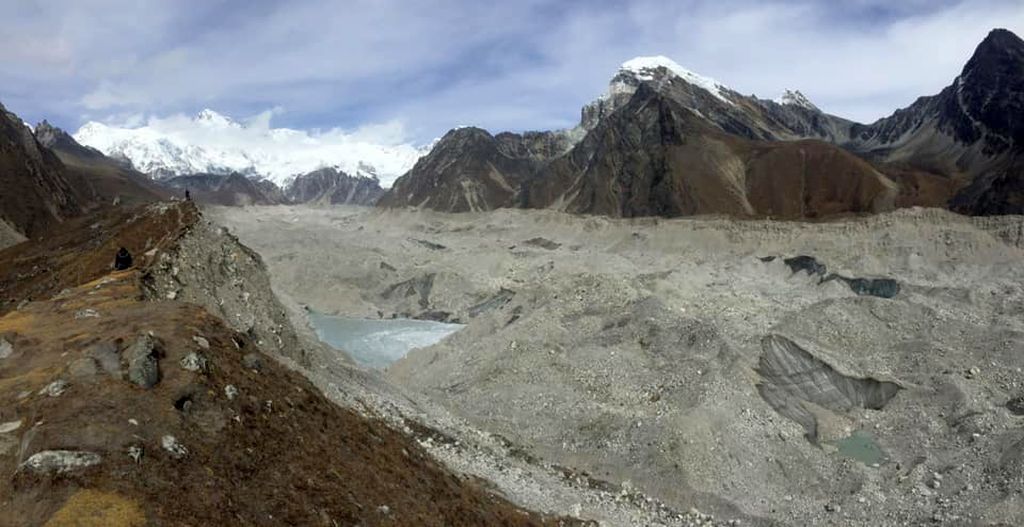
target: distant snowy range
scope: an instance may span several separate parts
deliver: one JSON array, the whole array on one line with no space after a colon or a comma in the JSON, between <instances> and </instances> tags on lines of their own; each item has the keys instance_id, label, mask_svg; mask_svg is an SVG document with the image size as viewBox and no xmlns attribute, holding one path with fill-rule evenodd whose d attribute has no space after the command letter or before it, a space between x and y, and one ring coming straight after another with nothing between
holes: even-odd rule
<instances>
[{"instance_id":1,"label":"distant snowy range","mask_svg":"<svg viewBox=\"0 0 1024 527\"><path fill-rule=\"evenodd\" d=\"M237 121L210 109L205 109L193 117L181 116L150 118L144 122L115 125L92 121L83 125L73 136L80 143L94 148L113 158L130 161L137 170L157 178L196 174L228 174L234 172L249 176L266 178L283 187L296 176L331 166L350 175L376 177L385 188L415 164L416 160L429 151L430 145L419 147L399 141L388 141L389 137L401 136L399 124L387 125L350 132L338 130L308 131L270 127L271 112L267 112L244 122Z\"/></svg>"}]
</instances>

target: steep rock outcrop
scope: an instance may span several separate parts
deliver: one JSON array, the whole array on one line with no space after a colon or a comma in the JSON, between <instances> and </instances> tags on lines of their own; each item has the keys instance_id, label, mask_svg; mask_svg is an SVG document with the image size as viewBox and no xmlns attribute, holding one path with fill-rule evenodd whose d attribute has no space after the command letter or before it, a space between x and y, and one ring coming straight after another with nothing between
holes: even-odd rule
<instances>
[{"instance_id":1,"label":"steep rock outcrop","mask_svg":"<svg viewBox=\"0 0 1024 527\"><path fill-rule=\"evenodd\" d=\"M56 155L37 141L30 128L19 118L0 105L0 196L0 219L23 235L34 237L42 234L65 219L82 214L94 196L94 191L85 179L77 174L69 173Z\"/></svg>"},{"instance_id":2,"label":"steep rock outcrop","mask_svg":"<svg viewBox=\"0 0 1024 527\"><path fill-rule=\"evenodd\" d=\"M258 254L240 243L235 236L203 219L196 219L173 245L159 253L143 278L147 295L154 299L172 299L195 303L221 318L234 329L247 335L264 350L293 359L300 364L309 365L307 346L316 344L304 342L298 337L283 306L272 292L265 266Z\"/></svg>"},{"instance_id":3,"label":"steep rock outcrop","mask_svg":"<svg viewBox=\"0 0 1024 527\"><path fill-rule=\"evenodd\" d=\"M1010 31L998 29L991 32L978 47L954 82L935 96L921 97L910 106L872 124L852 126L847 147L872 158L891 163L898 163L939 174L953 181L956 192L950 203L951 209L968 214L1000 214L1024 212L1024 41Z\"/></svg>"},{"instance_id":4,"label":"steep rock outcrop","mask_svg":"<svg viewBox=\"0 0 1024 527\"><path fill-rule=\"evenodd\" d=\"M385 192L376 178L364 176L351 176L334 167L327 167L305 174L297 176L287 187L284 192L288 201L295 203L337 204L373 205Z\"/></svg>"},{"instance_id":5,"label":"steep rock outcrop","mask_svg":"<svg viewBox=\"0 0 1024 527\"><path fill-rule=\"evenodd\" d=\"M530 150L518 142L513 134L502 134L500 140L483 129L469 127L452 130L442 137L432 151L417 162L410 171L397 180L391 189L380 198L378 205L386 207L412 206L455 212L486 210L515 205L520 185L538 168L540 160L530 155Z\"/></svg>"}]
</instances>

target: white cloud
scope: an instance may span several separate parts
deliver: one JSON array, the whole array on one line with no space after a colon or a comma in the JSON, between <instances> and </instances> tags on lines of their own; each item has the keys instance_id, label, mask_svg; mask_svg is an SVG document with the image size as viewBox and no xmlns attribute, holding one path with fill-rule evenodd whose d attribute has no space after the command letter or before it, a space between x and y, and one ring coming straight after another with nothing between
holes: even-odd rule
<instances>
[{"instance_id":1,"label":"white cloud","mask_svg":"<svg viewBox=\"0 0 1024 527\"><path fill-rule=\"evenodd\" d=\"M847 3L822 0L631 0L527 0L499 3L464 0L317 0L230 2L195 2L84 0L33 2L2 0L6 21L0 27L0 99L17 111L73 126L83 111L95 116L142 112L164 116L209 106L244 115L279 106L289 110L277 117L298 128L358 127L365 123L404 122L403 132L425 142L461 121L495 130L547 128L570 125L578 119L579 107L601 92L619 64L637 55L664 55L695 71L718 79L741 92L772 98L787 88L799 89L826 111L868 122L924 95L937 92L955 77L977 43L994 27L1005 27L1024 35L1024 13L1019 0L855 0ZM371 125L366 133L395 134Z\"/></svg>"}]
</instances>

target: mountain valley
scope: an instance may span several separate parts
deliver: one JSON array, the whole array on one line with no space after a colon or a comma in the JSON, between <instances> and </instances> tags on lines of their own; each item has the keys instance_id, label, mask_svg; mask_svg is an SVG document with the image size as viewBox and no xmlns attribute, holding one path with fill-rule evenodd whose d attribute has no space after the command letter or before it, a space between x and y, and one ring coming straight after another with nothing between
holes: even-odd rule
<instances>
[{"instance_id":1,"label":"mountain valley","mask_svg":"<svg viewBox=\"0 0 1024 527\"><path fill-rule=\"evenodd\" d=\"M560 62L590 31L516 40L516 5L483 9L502 21L497 45L474 7L458 5L459 46L445 47L446 31L408 31L414 47L375 40L401 31L361 17L373 4L347 14L374 37L345 25L312 32L303 5L229 7L229 2L175 17L176 2L152 8L152 17L195 31L177 48L137 46L129 57L117 51L133 34L104 38L103 64L86 66L71 43L83 13L57 2L70 18L44 39L12 38L0 64L25 55L47 65L0 94L35 120L41 108L60 108L33 127L0 105L0 527L196 525L671 527L923 525L1024 526L1024 41L1007 28L989 31L948 86L868 125L829 114L796 89L771 100L748 95L657 54L623 61L602 95L586 104L564 130L498 132L462 125L429 142L439 112L447 129L471 109L482 123L522 123L572 99L551 94L580 72ZM84 95L60 83L131 69L133 82L100 83ZM245 72L203 62L222 53L241 61L250 41L264 44ZM237 23L246 27L246 46L209 44ZM337 39L325 60L301 64L326 34ZM560 6L528 22L542 29L572 9ZM47 9L12 10L12 28ZM290 128L281 126L275 97L287 98ZM520 62L535 66L522 78L501 74ZM892 25L868 35L881 40L908 28ZM586 44L595 64L608 64L596 44ZM124 11L142 33L153 23ZM630 35L630 55L651 35ZM363 127L319 128L328 120ZM343 40L358 40L354 61ZM725 20L742 28L753 18Z\"/></svg>"}]
</instances>

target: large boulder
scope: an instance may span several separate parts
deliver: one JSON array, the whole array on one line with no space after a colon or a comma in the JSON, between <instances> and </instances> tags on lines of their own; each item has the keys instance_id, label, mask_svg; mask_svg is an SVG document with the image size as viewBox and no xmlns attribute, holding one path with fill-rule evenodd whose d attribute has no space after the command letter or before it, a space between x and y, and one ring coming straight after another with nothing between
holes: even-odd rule
<instances>
[{"instance_id":1,"label":"large boulder","mask_svg":"<svg viewBox=\"0 0 1024 527\"><path fill-rule=\"evenodd\" d=\"M160 379L158 353L156 340L148 335L142 335L125 351L124 355L127 361L127 376L129 381L144 389L149 389L156 385Z\"/></svg>"},{"instance_id":2,"label":"large boulder","mask_svg":"<svg viewBox=\"0 0 1024 527\"><path fill-rule=\"evenodd\" d=\"M65 474L86 468L100 463L102 459L100 455L92 452L67 450L49 450L39 452L31 456L20 466L24 469L39 474Z\"/></svg>"}]
</instances>

